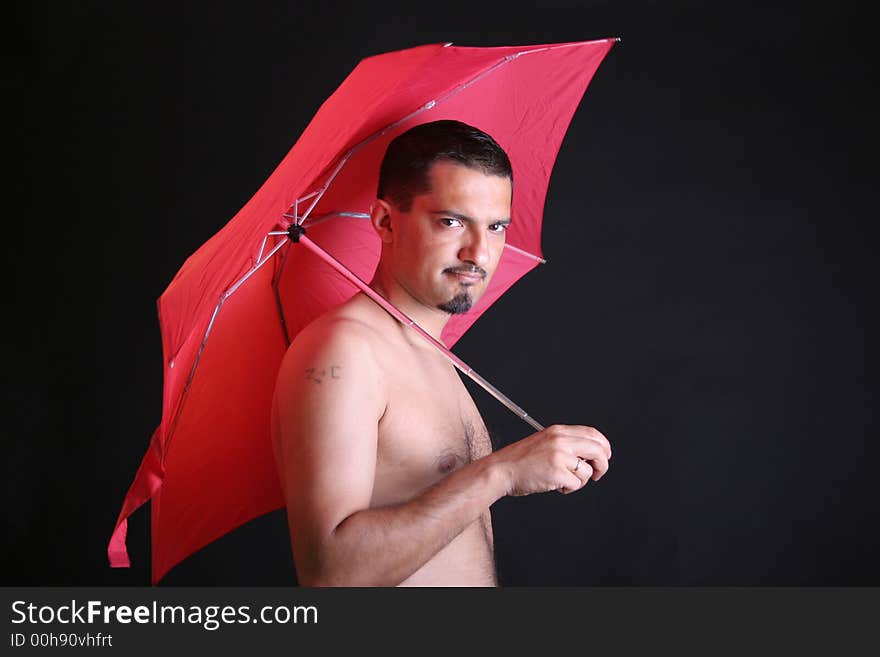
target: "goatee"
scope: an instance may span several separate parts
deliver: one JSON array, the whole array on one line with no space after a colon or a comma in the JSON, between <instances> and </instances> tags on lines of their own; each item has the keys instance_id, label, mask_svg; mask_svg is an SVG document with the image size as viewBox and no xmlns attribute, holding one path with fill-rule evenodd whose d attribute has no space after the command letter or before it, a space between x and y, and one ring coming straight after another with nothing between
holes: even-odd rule
<instances>
[{"instance_id":1,"label":"goatee","mask_svg":"<svg viewBox=\"0 0 880 657\"><path fill-rule=\"evenodd\" d=\"M461 292L445 303L438 305L438 308L450 314L462 314L469 311L473 304L473 299L467 291Z\"/></svg>"}]
</instances>

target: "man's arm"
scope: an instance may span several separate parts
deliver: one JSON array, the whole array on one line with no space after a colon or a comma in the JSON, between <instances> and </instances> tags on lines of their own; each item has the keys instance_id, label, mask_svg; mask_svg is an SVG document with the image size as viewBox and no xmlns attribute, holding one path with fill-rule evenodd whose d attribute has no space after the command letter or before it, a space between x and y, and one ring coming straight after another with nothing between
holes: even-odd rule
<instances>
[{"instance_id":1,"label":"man's arm","mask_svg":"<svg viewBox=\"0 0 880 657\"><path fill-rule=\"evenodd\" d=\"M299 336L281 364L274 402L273 436L286 502L293 550L300 582L306 586L395 586L409 577L503 496L550 491L573 492L607 472L610 446L603 435L591 427L555 425L458 469L409 502L369 509L375 475L378 426L387 402L383 379L369 344L356 322L341 320L345 329L311 326Z\"/></svg>"},{"instance_id":2,"label":"man's arm","mask_svg":"<svg viewBox=\"0 0 880 657\"><path fill-rule=\"evenodd\" d=\"M407 503L369 509L375 475L378 425L385 408L384 381L363 331L371 330L341 319L325 334L310 330L299 336L282 363L275 394L274 442L285 494L292 544L299 578L302 585L388 586L403 582L507 492L500 471L484 460L466 465Z\"/></svg>"}]
</instances>

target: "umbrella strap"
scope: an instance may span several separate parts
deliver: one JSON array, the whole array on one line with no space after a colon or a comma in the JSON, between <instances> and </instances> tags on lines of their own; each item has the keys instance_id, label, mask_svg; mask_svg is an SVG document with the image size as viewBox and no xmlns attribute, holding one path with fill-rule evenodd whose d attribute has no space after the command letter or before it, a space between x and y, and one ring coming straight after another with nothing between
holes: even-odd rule
<instances>
[{"instance_id":1,"label":"umbrella strap","mask_svg":"<svg viewBox=\"0 0 880 657\"><path fill-rule=\"evenodd\" d=\"M130 561L126 545L127 529L127 520L130 515L147 501L151 499L161 486L164 476L164 470L161 464L159 438L161 430L161 426L155 430L146 453L124 500L122 508L108 546L107 553L111 567L130 567Z\"/></svg>"}]
</instances>

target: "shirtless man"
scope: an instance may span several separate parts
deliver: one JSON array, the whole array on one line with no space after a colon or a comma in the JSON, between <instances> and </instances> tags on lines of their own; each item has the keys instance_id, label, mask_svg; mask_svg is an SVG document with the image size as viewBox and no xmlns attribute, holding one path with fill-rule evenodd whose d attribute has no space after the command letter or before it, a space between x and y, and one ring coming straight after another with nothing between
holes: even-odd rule
<instances>
[{"instance_id":1,"label":"shirtless man","mask_svg":"<svg viewBox=\"0 0 880 657\"><path fill-rule=\"evenodd\" d=\"M493 452L483 420L453 366L439 352L361 293L314 321L296 337L285 356L277 380L272 417L273 445L286 500L293 553L299 581L303 586L496 586L490 506L501 497L550 491L573 492L605 474L611 454L609 441L593 427L556 425ZM466 312L484 293L501 257L511 213L512 171L506 154L488 135L456 121L440 121L415 127L390 143L381 167L378 196L371 207L371 221L382 242L381 259L370 285L437 340L452 313Z\"/></svg>"}]
</instances>

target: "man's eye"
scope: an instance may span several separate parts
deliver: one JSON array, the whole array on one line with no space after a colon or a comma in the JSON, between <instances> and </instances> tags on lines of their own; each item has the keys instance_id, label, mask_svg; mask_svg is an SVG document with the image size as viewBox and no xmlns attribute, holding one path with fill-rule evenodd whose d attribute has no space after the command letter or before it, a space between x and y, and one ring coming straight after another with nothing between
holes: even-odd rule
<instances>
[{"instance_id":1,"label":"man's eye","mask_svg":"<svg viewBox=\"0 0 880 657\"><path fill-rule=\"evenodd\" d=\"M502 233L506 231L508 227L508 224L500 223L492 224L489 228L491 232Z\"/></svg>"},{"instance_id":2,"label":"man's eye","mask_svg":"<svg viewBox=\"0 0 880 657\"><path fill-rule=\"evenodd\" d=\"M460 220L453 218L445 217L440 220L443 225L451 227L458 226L462 225Z\"/></svg>"}]
</instances>

